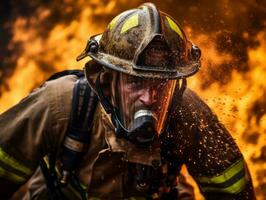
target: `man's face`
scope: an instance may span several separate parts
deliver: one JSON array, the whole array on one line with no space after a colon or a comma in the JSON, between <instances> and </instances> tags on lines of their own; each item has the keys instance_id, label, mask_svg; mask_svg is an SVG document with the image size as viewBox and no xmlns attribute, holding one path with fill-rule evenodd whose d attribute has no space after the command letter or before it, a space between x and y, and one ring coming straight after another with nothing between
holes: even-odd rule
<instances>
[{"instance_id":1,"label":"man's face","mask_svg":"<svg viewBox=\"0 0 266 200\"><path fill-rule=\"evenodd\" d=\"M131 127L131 124L138 114L136 113L148 113L154 117L157 122L158 128L161 128L163 122L173 93L176 81L174 80L155 79L151 78L146 78L138 77L120 73L117 78L117 91L115 91L117 96L117 105L120 110L120 115L123 121L124 126L127 128Z\"/></svg>"}]
</instances>

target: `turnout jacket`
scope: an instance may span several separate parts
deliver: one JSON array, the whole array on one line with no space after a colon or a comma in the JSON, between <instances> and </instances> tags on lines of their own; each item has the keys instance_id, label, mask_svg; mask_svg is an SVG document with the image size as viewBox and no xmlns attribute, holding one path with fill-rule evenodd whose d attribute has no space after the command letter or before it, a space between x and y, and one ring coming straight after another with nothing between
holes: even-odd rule
<instances>
[{"instance_id":1,"label":"turnout jacket","mask_svg":"<svg viewBox=\"0 0 266 200\"><path fill-rule=\"evenodd\" d=\"M70 116L73 87L77 78L74 74L47 82L35 90L13 107L0 116L0 193L1 199L8 199L21 186L28 181L28 190L23 199L48 199L44 178L38 167L40 159L51 152L60 153L62 149L62 144L68 124ZM180 169L181 165L185 164L201 190L206 199L255 199L251 178L243 157L234 140L205 103L190 89L186 89L183 95L182 105L170 113L171 117L168 122L167 132L161 137L166 141L165 145L171 145L171 157L176 167ZM150 149L139 149L125 139L116 137L110 117L98 103L94 117L89 149L77 171L77 177L88 193L88 199L126 199L144 196L135 189L135 179L132 167L135 163L151 166L155 163L162 165L160 146L153 145ZM80 198L70 185L65 187L63 191L71 200Z\"/></svg>"}]
</instances>

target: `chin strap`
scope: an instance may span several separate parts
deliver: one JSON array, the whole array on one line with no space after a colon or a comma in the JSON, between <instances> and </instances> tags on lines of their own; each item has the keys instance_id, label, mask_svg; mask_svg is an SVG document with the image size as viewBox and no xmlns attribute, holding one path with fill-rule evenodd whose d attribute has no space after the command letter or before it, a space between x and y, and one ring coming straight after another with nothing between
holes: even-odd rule
<instances>
[{"instance_id":1,"label":"chin strap","mask_svg":"<svg viewBox=\"0 0 266 200\"><path fill-rule=\"evenodd\" d=\"M106 96L105 96L100 84L100 78L102 71L100 71L97 76L96 83L96 88L97 94L103 107L108 114L112 114L113 116L114 110L114 109L112 105Z\"/></svg>"},{"instance_id":2,"label":"chin strap","mask_svg":"<svg viewBox=\"0 0 266 200\"><path fill-rule=\"evenodd\" d=\"M181 86L178 92L179 97L182 97L183 93L185 90L187 86L187 81L184 77L182 80Z\"/></svg>"},{"instance_id":3,"label":"chin strap","mask_svg":"<svg viewBox=\"0 0 266 200\"><path fill-rule=\"evenodd\" d=\"M150 143L152 143L153 139L147 142L140 142L137 140L137 136L135 132L130 132L124 127L119 119L120 119L118 113L119 113L117 108L112 105L110 101L105 95L101 87L100 82L100 78L102 71L100 71L97 76L95 87L97 94L101 103L107 114L111 114L111 120L115 127L115 133L118 138L122 138L122 137L130 141L136 145L140 147L145 147L149 146Z\"/></svg>"},{"instance_id":4,"label":"chin strap","mask_svg":"<svg viewBox=\"0 0 266 200\"><path fill-rule=\"evenodd\" d=\"M187 81L185 78L181 79L181 86L179 87L179 82L178 85L179 88L178 89L177 92L176 90L174 95L173 97L174 99L176 94L176 104L172 101L172 106L174 103L176 107L176 105L179 107L181 106L182 102L182 97L185 90L187 86Z\"/></svg>"},{"instance_id":5,"label":"chin strap","mask_svg":"<svg viewBox=\"0 0 266 200\"><path fill-rule=\"evenodd\" d=\"M95 87L97 94L101 103L103 107L107 113L107 114L111 114L111 118L113 125L114 123L115 128L115 132L117 137L119 138L124 137L127 139L128 139L127 135L128 135L126 130L122 125L117 114L117 108L114 107L109 100L105 95L101 87L100 82L100 78L102 71L100 71L97 76ZM124 133L126 134L123 134Z\"/></svg>"}]
</instances>

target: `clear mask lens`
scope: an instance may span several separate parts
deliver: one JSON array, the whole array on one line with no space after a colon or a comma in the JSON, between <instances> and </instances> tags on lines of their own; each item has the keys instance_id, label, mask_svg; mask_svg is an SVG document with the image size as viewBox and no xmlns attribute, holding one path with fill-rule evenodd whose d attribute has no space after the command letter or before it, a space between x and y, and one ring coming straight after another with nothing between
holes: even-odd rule
<instances>
[{"instance_id":1,"label":"clear mask lens","mask_svg":"<svg viewBox=\"0 0 266 200\"><path fill-rule=\"evenodd\" d=\"M155 131L159 135L162 131L166 118L168 109L171 102L175 87L176 83L176 80L155 79L151 78L145 78L128 75L123 73L119 73L114 85L113 86L113 94L112 98L115 105L119 110L120 120L123 126L130 132L135 131L146 132L148 134ZM148 130L142 130L146 128Z\"/></svg>"}]
</instances>

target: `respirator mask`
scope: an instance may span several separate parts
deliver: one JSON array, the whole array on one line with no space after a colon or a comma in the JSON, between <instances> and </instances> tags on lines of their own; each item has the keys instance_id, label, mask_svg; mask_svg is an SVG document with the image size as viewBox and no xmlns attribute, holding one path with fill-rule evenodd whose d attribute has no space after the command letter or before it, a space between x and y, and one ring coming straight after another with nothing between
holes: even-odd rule
<instances>
[{"instance_id":1,"label":"respirator mask","mask_svg":"<svg viewBox=\"0 0 266 200\"><path fill-rule=\"evenodd\" d=\"M126 138L135 144L141 146L148 146L160 135L163 130L164 124L166 120L168 112L168 109L170 105L176 84L176 80L172 80L155 78L144 78L116 72L113 77L112 85L111 100L113 108L112 120L116 128L116 134L120 137L124 137Z\"/></svg>"}]
</instances>

